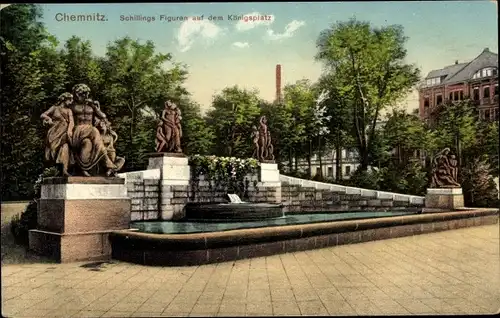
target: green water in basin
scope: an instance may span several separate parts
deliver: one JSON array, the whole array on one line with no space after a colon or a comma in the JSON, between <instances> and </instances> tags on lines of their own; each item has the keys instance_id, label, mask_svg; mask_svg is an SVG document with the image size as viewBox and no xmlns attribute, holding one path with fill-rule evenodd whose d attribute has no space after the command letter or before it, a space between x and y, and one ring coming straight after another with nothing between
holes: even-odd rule
<instances>
[{"instance_id":1,"label":"green water in basin","mask_svg":"<svg viewBox=\"0 0 500 318\"><path fill-rule=\"evenodd\" d=\"M204 222L182 221L148 221L132 222L131 228L136 229L141 232L164 234L178 234L195 233L214 232L241 229L255 228L277 226L301 224L346 220L375 218L397 216L417 214L414 212L401 211L389 212L385 211L383 212L353 212L331 213L322 213L300 214L288 215L278 218L252 221L232 222L226 222L223 220L213 220L209 223Z\"/></svg>"}]
</instances>

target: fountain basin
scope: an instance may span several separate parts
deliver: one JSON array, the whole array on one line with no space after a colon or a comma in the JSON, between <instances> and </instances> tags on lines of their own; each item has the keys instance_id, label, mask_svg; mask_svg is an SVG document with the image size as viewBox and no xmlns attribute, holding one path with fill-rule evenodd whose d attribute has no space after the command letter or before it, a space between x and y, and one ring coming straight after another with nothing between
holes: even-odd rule
<instances>
[{"instance_id":1,"label":"fountain basin","mask_svg":"<svg viewBox=\"0 0 500 318\"><path fill-rule=\"evenodd\" d=\"M460 211L426 214L401 215L397 216L304 224L262 227L211 232L178 234L166 234L148 233L131 230L123 230L110 233L110 239L112 247L112 257L119 260L146 265L178 266L197 265L285 253L332 246L407 236L474 226L499 223L498 209L468 209Z\"/></svg>"},{"instance_id":2,"label":"fountain basin","mask_svg":"<svg viewBox=\"0 0 500 318\"><path fill-rule=\"evenodd\" d=\"M220 203L216 204L210 203L188 203L185 208L186 214L185 218L191 220L196 220L200 222L214 220L237 221L239 222L245 220L257 220L281 217L283 216L283 206L276 204L243 202L245 203Z\"/></svg>"}]
</instances>

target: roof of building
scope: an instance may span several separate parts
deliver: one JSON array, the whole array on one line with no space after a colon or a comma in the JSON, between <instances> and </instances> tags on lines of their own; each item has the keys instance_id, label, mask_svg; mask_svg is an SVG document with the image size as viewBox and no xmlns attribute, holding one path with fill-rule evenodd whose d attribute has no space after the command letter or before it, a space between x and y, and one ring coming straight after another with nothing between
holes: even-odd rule
<instances>
[{"instance_id":1,"label":"roof of building","mask_svg":"<svg viewBox=\"0 0 500 318\"><path fill-rule=\"evenodd\" d=\"M487 48L485 48L482 53L470 62L462 63L458 63L444 67L443 69L436 70L430 71L426 78L427 79L439 77L446 76L445 78L441 80L441 84L449 84L461 82L468 80L472 77L474 73L483 68L488 67L498 67L498 54L492 52Z\"/></svg>"}]
</instances>

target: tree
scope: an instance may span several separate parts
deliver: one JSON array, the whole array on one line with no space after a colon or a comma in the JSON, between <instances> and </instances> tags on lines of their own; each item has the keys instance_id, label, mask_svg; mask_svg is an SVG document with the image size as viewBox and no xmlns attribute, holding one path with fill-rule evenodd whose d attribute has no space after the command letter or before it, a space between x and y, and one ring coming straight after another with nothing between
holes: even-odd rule
<instances>
[{"instance_id":1,"label":"tree","mask_svg":"<svg viewBox=\"0 0 500 318\"><path fill-rule=\"evenodd\" d=\"M419 69L412 65L405 64L406 50L404 46L407 39L404 35L402 26L395 25L377 28L371 27L369 23L352 19L347 22L340 22L321 32L317 42L318 52L316 59L323 62L328 69L339 82L341 96L350 102L348 106L351 110L354 134L361 159L360 169L367 170L369 163L369 154L372 148L377 122L383 109L406 96L419 79Z\"/></svg>"},{"instance_id":2,"label":"tree","mask_svg":"<svg viewBox=\"0 0 500 318\"><path fill-rule=\"evenodd\" d=\"M353 144L353 140L350 135L351 119L348 106L349 102L344 96L339 93L338 83L332 74L323 74L323 76L319 79L318 84L320 90L324 89L329 93L323 104L326 106L326 113L329 117L327 124L328 129L329 127L328 141L335 146L336 158L336 180L342 180L342 149L345 149L349 147Z\"/></svg>"},{"instance_id":3,"label":"tree","mask_svg":"<svg viewBox=\"0 0 500 318\"><path fill-rule=\"evenodd\" d=\"M43 79L48 77L49 70L43 67L42 60L46 52L53 50L53 39L38 20L42 14L40 6L29 4L11 5L0 12L0 52L1 112L0 118L1 134L0 142L1 150L1 173L2 195L4 199L23 199L29 197L33 194L33 177L39 174L43 168L43 141L41 137L39 119L40 113L47 103L47 97L44 87Z\"/></svg>"},{"instance_id":4,"label":"tree","mask_svg":"<svg viewBox=\"0 0 500 318\"><path fill-rule=\"evenodd\" d=\"M439 137L438 142L439 148L451 147L455 150L459 162L459 166L463 167L464 161L464 154L470 153L470 150L476 145L477 127L478 119L477 112L473 103L469 100L449 102L438 107L433 113L434 119L432 123L432 128ZM475 157L476 153L471 155Z\"/></svg>"},{"instance_id":5,"label":"tree","mask_svg":"<svg viewBox=\"0 0 500 318\"><path fill-rule=\"evenodd\" d=\"M175 64L171 70L164 70L165 63L172 62L172 56L168 54L161 54L156 52L154 45L150 40L143 44L126 37L108 45L106 56L102 62L105 81L103 85L102 98L103 110L113 121L118 134L121 138L117 145L117 151L128 155L125 170L138 169L144 168L146 161L145 154L154 149L155 123L151 123L151 118L146 114L160 114L165 100L170 99L176 102L180 97L176 92L185 92L179 89L187 73L184 69L179 69Z\"/></svg>"},{"instance_id":6,"label":"tree","mask_svg":"<svg viewBox=\"0 0 500 318\"><path fill-rule=\"evenodd\" d=\"M284 108L290 113L290 117L294 122L289 132L289 136L287 141L290 158L292 151L295 158L295 164L301 158L306 157L308 162L308 175L311 176L311 159L313 152L313 136L315 135L314 116L314 112L316 93L312 84L309 80L298 80L295 84L286 85L284 89Z\"/></svg>"},{"instance_id":7,"label":"tree","mask_svg":"<svg viewBox=\"0 0 500 318\"><path fill-rule=\"evenodd\" d=\"M260 106L261 100L258 95L258 91L242 89L237 86L226 88L219 94L214 96L212 104L213 109L208 112L207 117L208 124L213 130L214 135L217 141L214 150L216 155L225 156L250 157L253 151L251 137L252 126L257 126L257 119L261 112Z\"/></svg>"},{"instance_id":8,"label":"tree","mask_svg":"<svg viewBox=\"0 0 500 318\"><path fill-rule=\"evenodd\" d=\"M180 103L180 108L182 112L182 120L183 138L181 141L183 145L183 151L187 154L191 155L196 154L206 155L209 154L213 147L215 138L213 130L207 123L206 119L201 114L200 105L187 99L186 101Z\"/></svg>"},{"instance_id":9,"label":"tree","mask_svg":"<svg viewBox=\"0 0 500 318\"><path fill-rule=\"evenodd\" d=\"M471 155L480 153L487 156L487 161L490 165L492 174L498 176L499 174L499 147L500 143L499 138L498 122L486 122L480 121L478 124L478 130L477 134L475 147L470 150Z\"/></svg>"},{"instance_id":10,"label":"tree","mask_svg":"<svg viewBox=\"0 0 500 318\"><path fill-rule=\"evenodd\" d=\"M467 206L486 207L498 207L498 190L491 174L491 170L486 158L476 158L467 164L463 171L463 177L464 199Z\"/></svg>"},{"instance_id":11,"label":"tree","mask_svg":"<svg viewBox=\"0 0 500 318\"><path fill-rule=\"evenodd\" d=\"M427 153L434 153L437 149L436 145L437 139L434 133L429 130L425 123L420 120L417 115L409 114L404 110L395 108L388 118L388 119L383 129L383 137L387 145L391 149L395 149L396 153L396 160L398 165L406 165L413 156L416 151L423 151Z\"/></svg>"},{"instance_id":12,"label":"tree","mask_svg":"<svg viewBox=\"0 0 500 318\"><path fill-rule=\"evenodd\" d=\"M73 36L66 41L64 48L61 53L67 69L68 76L66 89L70 91L75 84L82 83L88 85L93 94L94 98L98 99L102 96L95 96L100 94L103 88L104 78L102 67L103 61L93 55L92 48L90 41L82 41L79 37Z\"/></svg>"}]
</instances>

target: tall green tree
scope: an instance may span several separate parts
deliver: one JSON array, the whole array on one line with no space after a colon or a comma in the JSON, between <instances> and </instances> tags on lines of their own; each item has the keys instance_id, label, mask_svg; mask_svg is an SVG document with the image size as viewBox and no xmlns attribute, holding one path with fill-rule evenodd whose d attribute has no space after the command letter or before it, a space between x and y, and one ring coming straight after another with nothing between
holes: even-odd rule
<instances>
[{"instance_id":1,"label":"tall green tree","mask_svg":"<svg viewBox=\"0 0 500 318\"><path fill-rule=\"evenodd\" d=\"M348 95L341 94L339 84L336 80L336 77L331 73L329 74L325 74L319 79L318 84L320 90L326 90L328 95L324 102L329 119L327 125L329 129L329 133L327 137L329 144L333 145L335 149L336 157L335 163L336 167L336 173L335 180L342 180L342 149L350 148L353 144L352 134L350 134L352 125L349 104Z\"/></svg>"},{"instance_id":2,"label":"tall green tree","mask_svg":"<svg viewBox=\"0 0 500 318\"><path fill-rule=\"evenodd\" d=\"M38 118L48 102L43 80L49 72L43 65L42 61L45 51L53 50L53 38L48 34L39 20L43 13L39 6L31 4L21 4L10 6L0 11L0 54L1 112L0 116L1 136L0 140L1 154L1 173L2 195L4 199L25 199L33 194L33 177L39 174L43 168L43 141Z\"/></svg>"},{"instance_id":3,"label":"tall green tree","mask_svg":"<svg viewBox=\"0 0 500 318\"><path fill-rule=\"evenodd\" d=\"M207 114L207 124L212 127L216 143L214 147L215 154L225 156L250 157L253 151L251 138L252 126L257 126L258 117L261 112L260 106L261 102L257 90L250 90L242 89L236 86L226 88L219 94L214 96L212 104L212 108Z\"/></svg>"},{"instance_id":4,"label":"tall green tree","mask_svg":"<svg viewBox=\"0 0 500 318\"><path fill-rule=\"evenodd\" d=\"M88 85L92 92L92 96L97 99L101 98L100 94L103 88L104 76L102 66L103 61L93 54L91 43L90 41L84 41L78 37L73 36L65 42L64 48L61 53L67 69L68 76L66 89L70 91L75 84L82 83Z\"/></svg>"},{"instance_id":5,"label":"tall green tree","mask_svg":"<svg viewBox=\"0 0 500 318\"><path fill-rule=\"evenodd\" d=\"M473 103L469 100L464 100L445 103L434 110L433 114L434 119L431 124L434 131L439 136L438 143L439 148L451 147L457 155L460 167L464 165L464 155L471 154L471 150L475 148L477 141L476 137L478 133L477 124L479 122L477 112ZM472 152L472 157L478 154Z\"/></svg>"},{"instance_id":6,"label":"tall green tree","mask_svg":"<svg viewBox=\"0 0 500 318\"><path fill-rule=\"evenodd\" d=\"M469 150L470 155L477 154L483 154L487 156L486 160L489 165L491 169L491 174L498 176L499 174L499 148L500 144L499 137L499 127L498 122L487 122L479 121L478 125L478 129L476 139L476 145Z\"/></svg>"},{"instance_id":7,"label":"tall green tree","mask_svg":"<svg viewBox=\"0 0 500 318\"><path fill-rule=\"evenodd\" d=\"M379 27L372 27L369 22L364 22L351 19L351 20L334 24L328 29L322 31L317 41L318 52L316 59L323 62L329 71L335 74L340 84L340 93L350 101L349 106L352 110L353 132L361 159L360 170L367 170L369 163L369 154L372 148L377 123L382 110L407 96L411 89L419 81L419 70L413 65L405 63L406 54L405 43L407 39L404 35L403 28L398 25Z\"/></svg>"},{"instance_id":8,"label":"tall green tree","mask_svg":"<svg viewBox=\"0 0 500 318\"><path fill-rule=\"evenodd\" d=\"M408 162L414 155L416 151L422 151L428 153L434 153L437 149L437 137L435 133L429 130L425 123L420 120L417 115L409 114L403 109L399 109L395 108L389 115L386 123L383 128L383 137L388 148L396 150L395 151L397 165L406 165Z\"/></svg>"},{"instance_id":9,"label":"tall green tree","mask_svg":"<svg viewBox=\"0 0 500 318\"><path fill-rule=\"evenodd\" d=\"M164 101L168 99L175 100L181 98L177 96L172 96L185 79L186 71L177 69L177 65L174 66L175 72L170 71L164 66L173 60L171 54L164 54L156 52L155 45L150 41L142 43L125 36L108 45L106 55L102 63L102 68L105 80L103 87L101 104L104 111L113 121L118 134L121 138L117 145L117 151L128 155L125 170L143 169L146 163L146 153L153 151L155 142L150 142L155 132L155 123L150 124L151 118L146 115L148 111L159 114L163 108ZM177 75L175 83L168 75ZM148 142L144 142L147 138Z\"/></svg>"},{"instance_id":10,"label":"tall green tree","mask_svg":"<svg viewBox=\"0 0 500 318\"><path fill-rule=\"evenodd\" d=\"M287 140L287 146L289 153L289 158L293 155L296 164L301 159L305 157L308 163L308 175L311 176L311 158L314 152L313 139L316 134L314 111L316 102L315 99L317 94L312 83L306 79L302 79L293 84L286 85L284 89L284 103L283 107L289 112L290 119L294 121L289 132L289 136ZM290 159L288 164L291 164Z\"/></svg>"}]
</instances>

